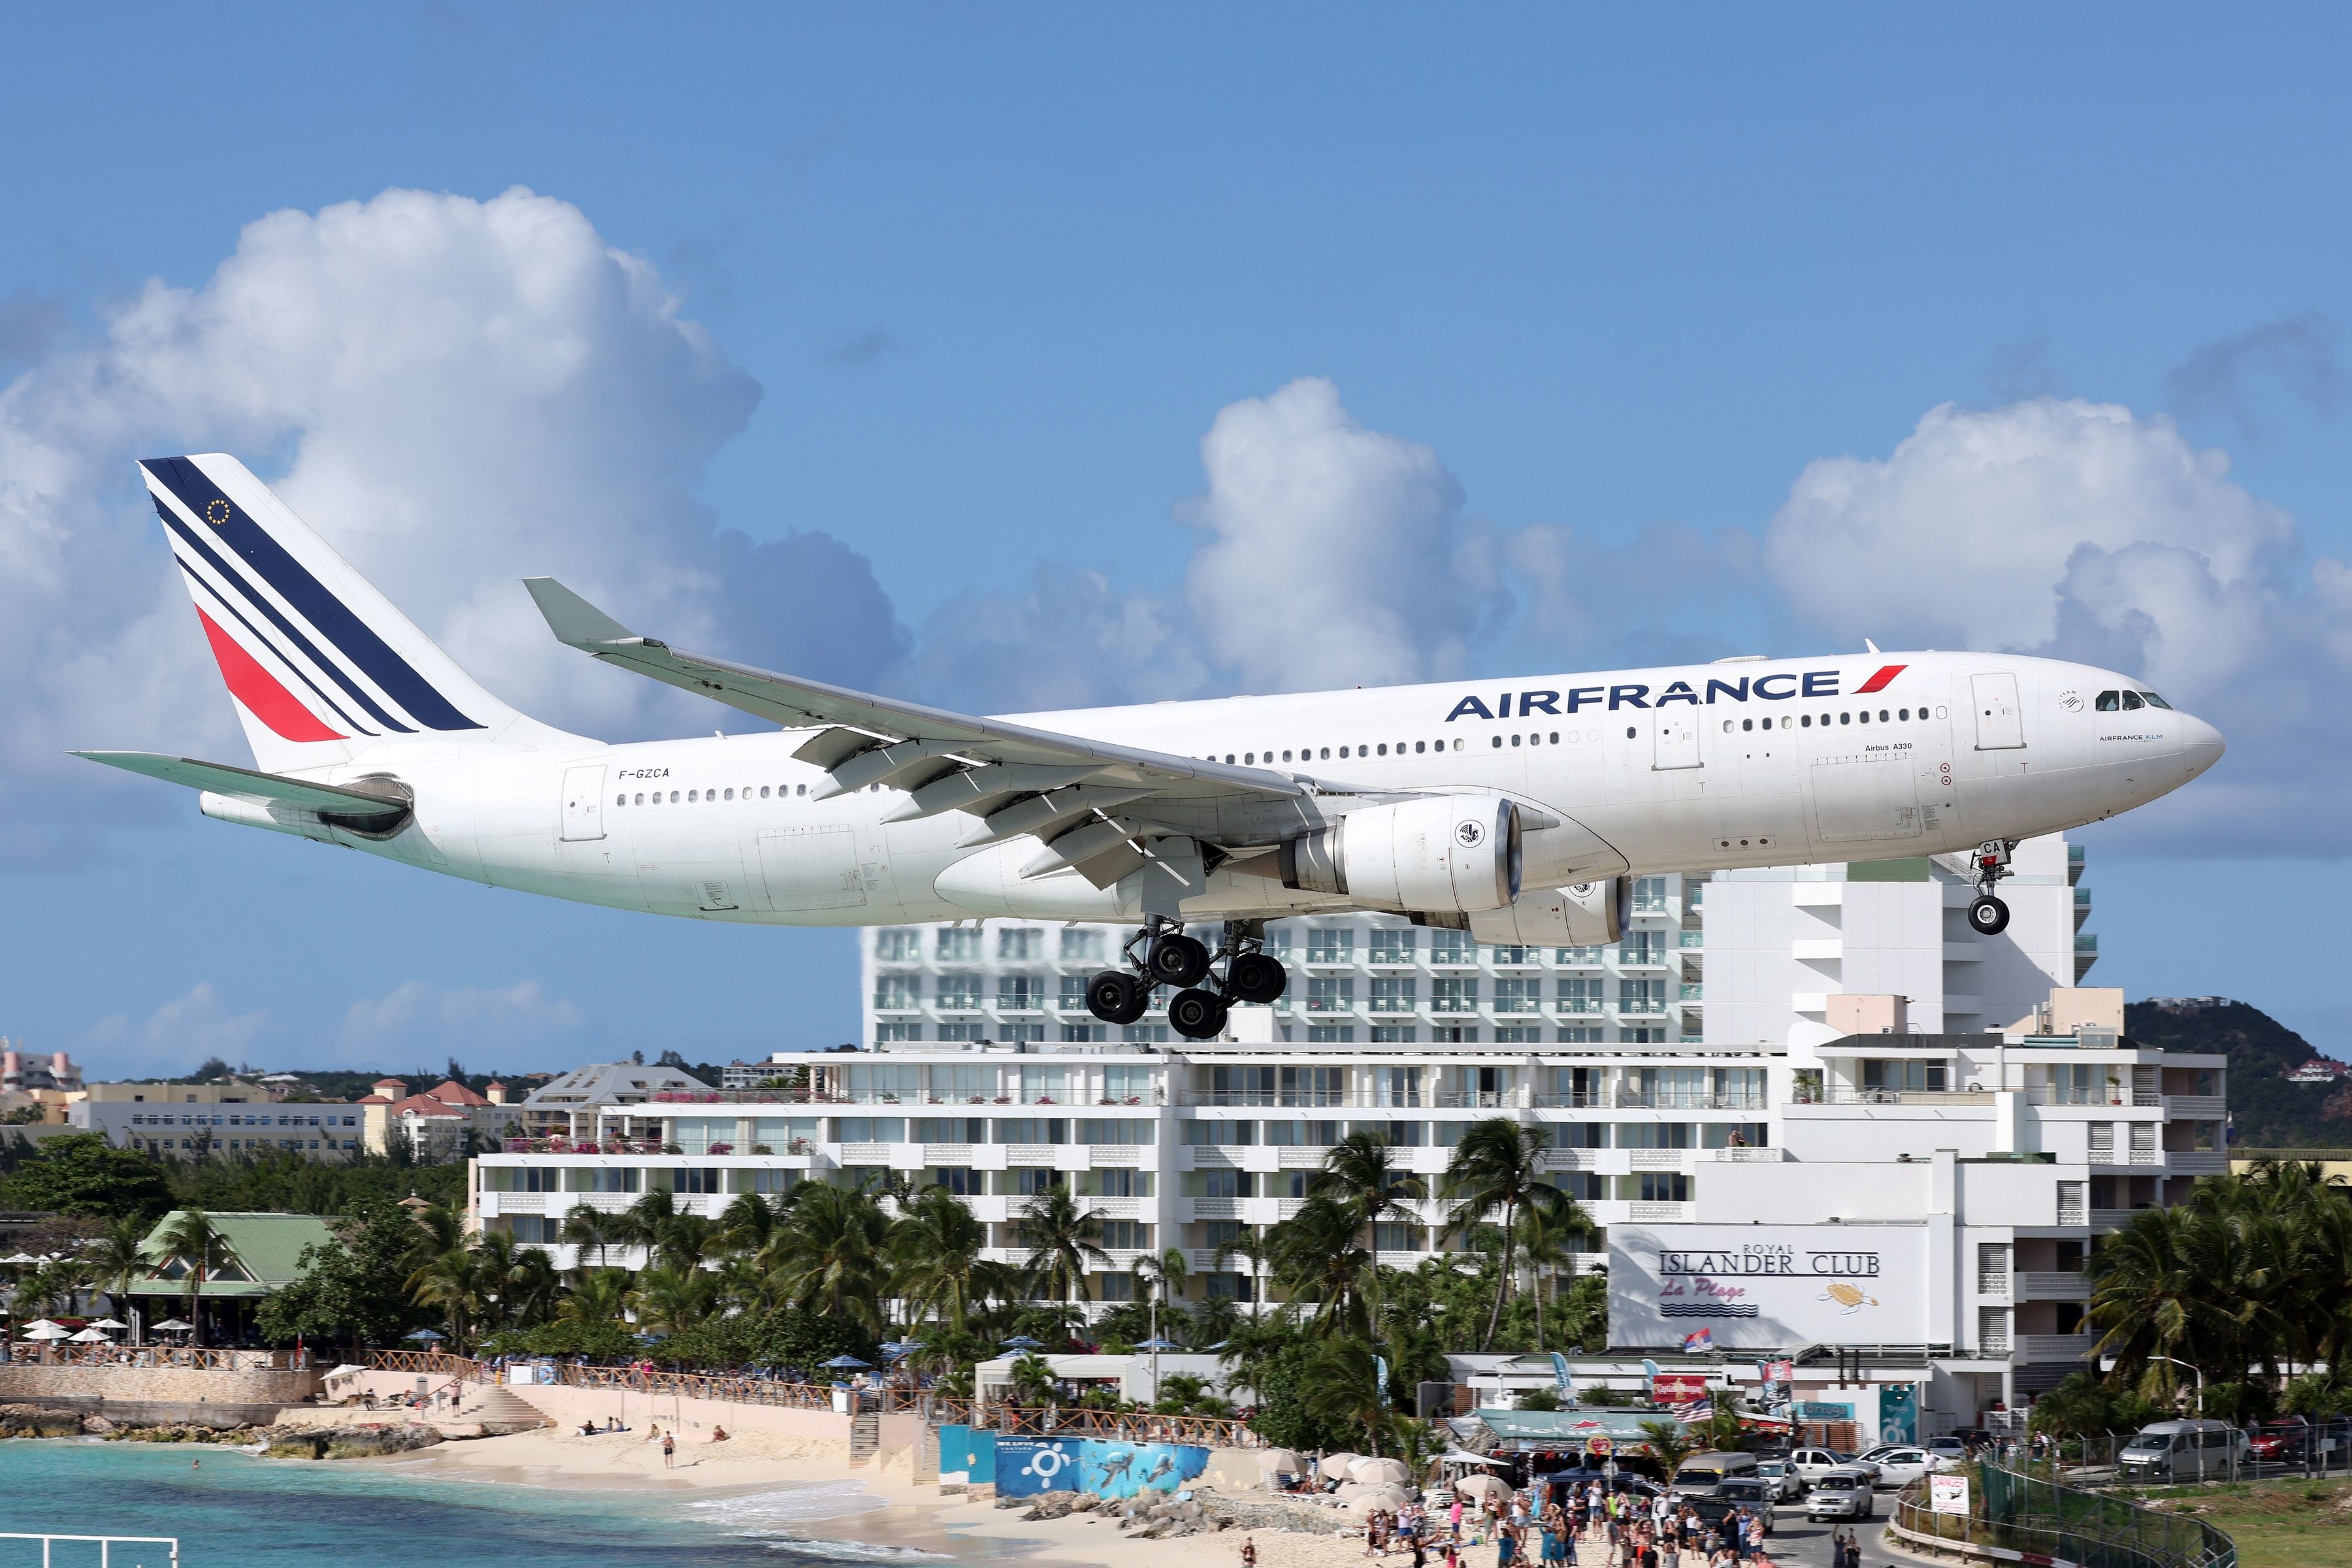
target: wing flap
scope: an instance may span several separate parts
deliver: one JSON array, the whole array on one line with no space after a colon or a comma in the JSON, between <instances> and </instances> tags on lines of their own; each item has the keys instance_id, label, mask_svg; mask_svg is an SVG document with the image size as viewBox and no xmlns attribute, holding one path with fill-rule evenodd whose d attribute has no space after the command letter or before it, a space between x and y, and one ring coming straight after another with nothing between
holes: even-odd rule
<instances>
[{"instance_id":1,"label":"wing flap","mask_svg":"<svg viewBox=\"0 0 2352 1568\"><path fill-rule=\"evenodd\" d=\"M411 809L407 797L353 787L325 784L216 763L144 752L83 751L72 754L117 768L202 791L353 818L395 817Z\"/></svg>"}]
</instances>

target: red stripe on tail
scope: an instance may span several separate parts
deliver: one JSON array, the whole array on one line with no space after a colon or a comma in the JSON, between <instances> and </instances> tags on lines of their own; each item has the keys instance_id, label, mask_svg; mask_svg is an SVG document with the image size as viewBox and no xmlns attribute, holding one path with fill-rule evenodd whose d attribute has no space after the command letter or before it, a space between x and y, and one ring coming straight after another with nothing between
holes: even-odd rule
<instances>
[{"instance_id":1,"label":"red stripe on tail","mask_svg":"<svg viewBox=\"0 0 2352 1568\"><path fill-rule=\"evenodd\" d=\"M273 731L287 741L302 742L341 740L347 738L328 728L261 665L199 607L197 612L221 672L233 696Z\"/></svg>"},{"instance_id":2,"label":"red stripe on tail","mask_svg":"<svg viewBox=\"0 0 2352 1568\"><path fill-rule=\"evenodd\" d=\"M1856 694L1869 694L1883 690L1907 665L1894 665L1882 668L1856 690Z\"/></svg>"}]
</instances>

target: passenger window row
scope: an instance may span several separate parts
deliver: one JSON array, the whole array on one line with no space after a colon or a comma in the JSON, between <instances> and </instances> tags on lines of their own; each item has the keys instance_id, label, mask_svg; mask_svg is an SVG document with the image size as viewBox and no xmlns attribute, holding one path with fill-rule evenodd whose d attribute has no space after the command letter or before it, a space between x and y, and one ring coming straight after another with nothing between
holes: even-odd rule
<instances>
[{"instance_id":1,"label":"passenger window row","mask_svg":"<svg viewBox=\"0 0 2352 1568\"><path fill-rule=\"evenodd\" d=\"M751 785L740 788L674 790L631 794L626 792L615 795L614 806L673 804L716 804L723 801L733 802L739 797L747 802L756 798ZM807 784L797 785L759 786L757 799L787 798L794 795L806 796Z\"/></svg>"}]
</instances>

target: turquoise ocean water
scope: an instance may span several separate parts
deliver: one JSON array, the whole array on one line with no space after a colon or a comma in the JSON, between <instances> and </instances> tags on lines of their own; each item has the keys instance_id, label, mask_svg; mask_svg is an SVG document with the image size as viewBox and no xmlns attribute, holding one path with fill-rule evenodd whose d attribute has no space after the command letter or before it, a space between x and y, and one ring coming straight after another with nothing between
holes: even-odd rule
<instances>
[{"instance_id":1,"label":"turquoise ocean water","mask_svg":"<svg viewBox=\"0 0 2352 1568\"><path fill-rule=\"evenodd\" d=\"M719 1498L616 1493L404 1477L373 1466L260 1460L217 1448L71 1441L0 1441L0 1531L179 1536L183 1568L331 1568L342 1564L422 1564L438 1568L733 1568L758 1563L765 1568L943 1568L950 1560L907 1549L856 1542L853 1517L882 1507L848 1481ZM0 1540L0 1568L38 1568L39 1543ZM163 1568L163 1548L115 1548L112 1568ZM97 1546L58 1546L52 1568L95 1567Z\"/></svg>"}]
</instances>

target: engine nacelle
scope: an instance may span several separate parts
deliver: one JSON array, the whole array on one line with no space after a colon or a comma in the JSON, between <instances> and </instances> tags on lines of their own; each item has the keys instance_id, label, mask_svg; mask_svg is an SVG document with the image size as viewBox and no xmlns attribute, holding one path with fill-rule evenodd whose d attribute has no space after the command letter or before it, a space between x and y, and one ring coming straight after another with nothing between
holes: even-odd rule
<instances>
[{"instance_id":1,"label":"engine nacelle","mask_svg":"<svg viewBox=\"0 0 2352 1568\"><path fill-rule=\"evenodd\" d=\"M1482 944L1514 945L1595 946L1619 942L1626 928L1632 895L1632 879L1621 877L1559 889L1532 890L1504 908L1467 914L1463 926Z\"/></svg>"},{"instance_id":2,"label":"engine nacelle","mask_svg":"<svg viewBox=\"0 0 2352 1568\"><path fill-rule=\"evenodd\" d=\"M1466 912L1507 907L1519 891L1522 834L1518 810L1512 802L1496 796L1462 795L1429 797L1354 810L1327 827L1282 843L1279 852L1279 879L1286 888L1350 897L1369 904L1416 910Z\"/></svg>"}]
</instances>

